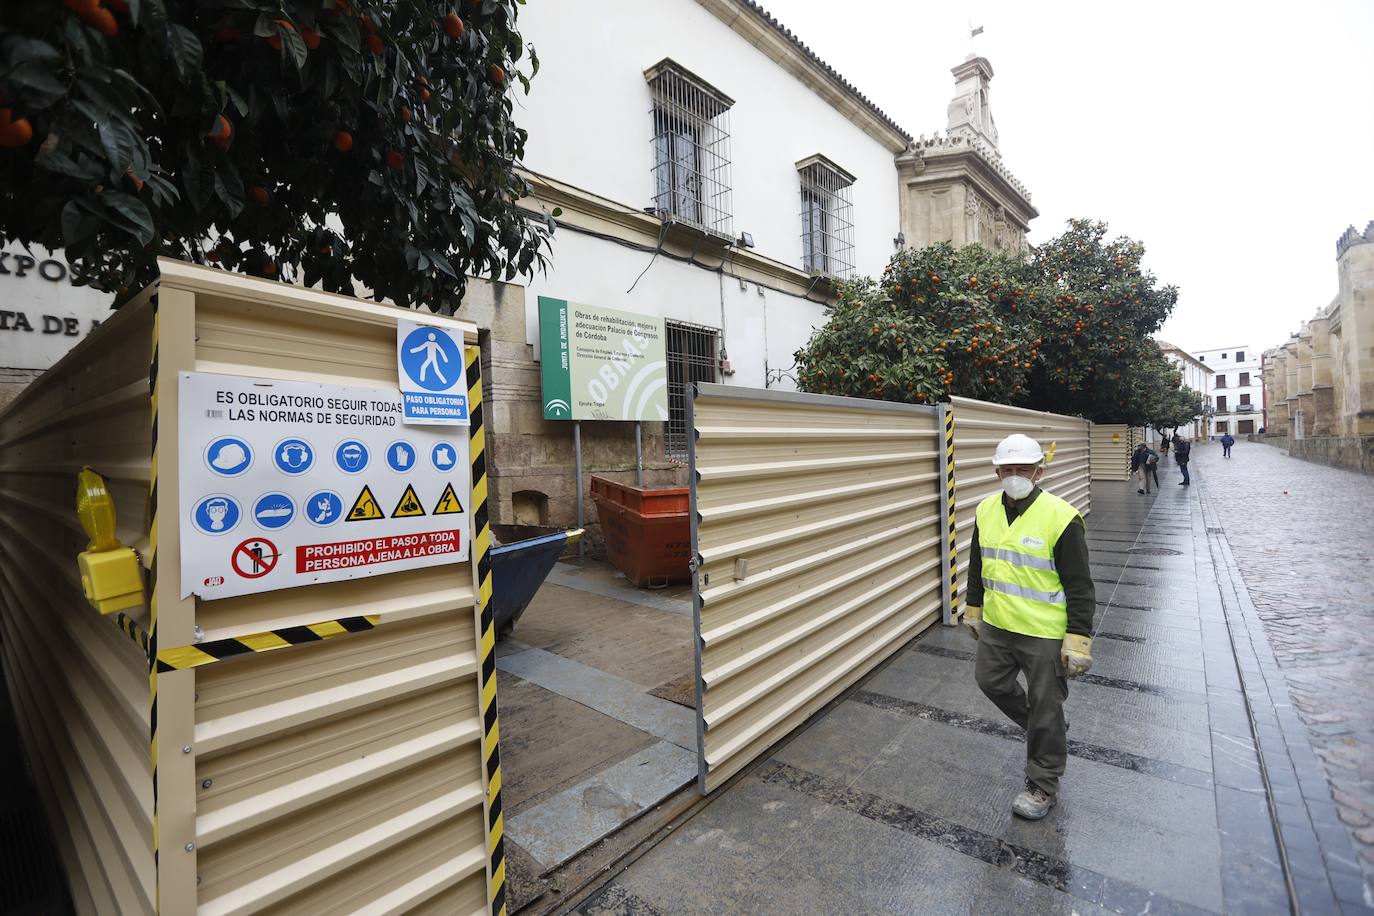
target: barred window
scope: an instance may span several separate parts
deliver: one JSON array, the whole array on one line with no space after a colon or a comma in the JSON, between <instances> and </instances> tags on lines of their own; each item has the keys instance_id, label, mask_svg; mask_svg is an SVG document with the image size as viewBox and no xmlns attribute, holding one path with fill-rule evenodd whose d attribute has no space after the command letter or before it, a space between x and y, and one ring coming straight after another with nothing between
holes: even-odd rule
<instances>
[{"instance_id":1,"label":"barred window","mask_svg":"<svg viewBox=\"0 0 1374 916\"><path fill-rule=\"evenodd\" d=\"M803 267L809 273L844 279L851 278L854 272L852 186L856 178L818 154L799 163Z\"/></svg>"},{"instance_id":2,"label":"barred window","mask_svg":"<svg viewBox=\"0 0 1374 916\"><path fill-rule=\"evenodd\" d=\"M645 72L653 98L653 207L661 217L672 217L733 240L729 111L734 101L667 58Z\"/></svg>"},{"instance_id":3,"label":"barred window","mask_svg":"<svg viewBox=\"0 0 1374 916\"><path fill-rule=\"evenodd\" d=\"M719 332L713 328L670 320L666 322L667 343L669 419L665 435L665 450L668 457L685 461L688 456L687 399L691 397L691 386L697 382L718 382Z\"/></svg>"}]
</instances>

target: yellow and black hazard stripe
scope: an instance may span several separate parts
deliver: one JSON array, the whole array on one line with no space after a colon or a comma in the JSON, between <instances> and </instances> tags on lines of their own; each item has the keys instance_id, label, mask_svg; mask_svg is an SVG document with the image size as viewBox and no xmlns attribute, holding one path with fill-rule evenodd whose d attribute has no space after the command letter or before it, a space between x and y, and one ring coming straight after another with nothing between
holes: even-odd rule
<instances>
[{"instance_id":1,"label":"yellow and black hazard stripe","mask_svg":"<svg viewBox=\"0 0 1374 916\"><path fill-rule=\"evenodd\" d=\"M162 650L157 657L157 671L167 671L193 668L241 655L267 652L286 647L319 641L343 634L367 631L377 626L381 615L364 615L287 628Z\"/></svg>"},{"instance_id":2,"label":"yellow and black hazard stripe","mask_svg":"<svg viewBox=\"0 0 1374 916\"><path fill-rule=\"evenodd\" d=\"M150 536L149 553L149 626L144 647L148 658L150 697L150 754L153 801L152 811L153 849L155 868L155 906L160 910L158 799L158 717L157 690L157 630L159 593L157 573L158 527L158 474L159 358L159 316L158 297L154 295L151 303L152 325L152 344L149 377L151 416L151 444L149 507L148 515Z\"/></svg>"},{"instance_id":3,"label":"yellow and black hazard stripe","mask_svg":"<svg viewBox=\"0 0 1374 916\"><path fill-rule=\"evenodd\" d=\"M504 827L500 791L499 725L496 700L495 635L492 596L491 531L487 501L488 491L483 420L481 365L479 347L465 347L470 421L470 444L473 533L472 549L476 560L478 598L480 613L481 681L481 710L483 717L482 751L486 769L488 826L488 848L490 860L490 906L493 916L504 916L507 910L505 898Z\"/></svg>"},{"instance_id":4,"label":"yellow and black hazard stripe","mask_svg":"<svg viewBox=\"0 0 1374 916\"><path fill-rule=\"evenodd\" d=\"M116 612L115 622L119 629L144 651L145 656L150 654L151 639L148 632L139 626L137 622L123 612Z\"/></svg>"},{"instance_id":5,"label":"yellow and black hazard stripe","mask_svg":"<svg viewBox=\"0 0 1374 916\"><path fill-rule=\"evenodd\" d=\"M952 403L945 406L945 427L944 431L945 443L946 484L947 494L949 587L951 614L957 606L958 602L957 571L957 539L955 461L954 438L954 416Z\"/></svg>"}]
</instances>

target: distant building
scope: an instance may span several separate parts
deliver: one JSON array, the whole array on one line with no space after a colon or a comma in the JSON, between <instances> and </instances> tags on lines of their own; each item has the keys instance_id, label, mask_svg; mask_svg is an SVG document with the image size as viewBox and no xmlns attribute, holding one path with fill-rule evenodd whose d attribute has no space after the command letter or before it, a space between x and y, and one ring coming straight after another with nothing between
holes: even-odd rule
<instances>
[{"instance_id":1,"label":"distant building","mask_svg":"<svg viewBox=\"0 0 1374 916\"><path fill-rule=\"evenodd\" d=\"M1264 353L1264 378L1267 432L1297 438L1374 436L1374 220L1361 233L1350 227L1337 242L1338 295L1284 343Z\"/></svg>"},{"instance_id":2,"label":"distant building","mask_svg":"<svg viewBox=\"0 0 1374 916\"><path fill-rule=\"evenodd\" d=\"M1172 343L1156 339L1157 343L1165 357L1179 369L1182 374L1184 385L1202 394L1207 405L1212 405L1212 398L1210 394L1213 371L1207 364ZM1187 427L1180 427L1176 430L1191 439L1207 435L1207 417L1199 414Z\"/></svg>"},{"instance_id":3,"label":"distant building","mask_svg":"<svg viewBox=\"0 0 1374 916\"><path fill-rule=\"evenodd\" d=\"M1219 436L1225 434L1240 435L1256 433L1263 424L1263 390L1261 378L1261 353L1249 345L1233 345L1221 348L1195 351L1191 354L1211 370L1209 394L1215 411L1206 434L1210 436Z\"/></svg>"}]
</instances>

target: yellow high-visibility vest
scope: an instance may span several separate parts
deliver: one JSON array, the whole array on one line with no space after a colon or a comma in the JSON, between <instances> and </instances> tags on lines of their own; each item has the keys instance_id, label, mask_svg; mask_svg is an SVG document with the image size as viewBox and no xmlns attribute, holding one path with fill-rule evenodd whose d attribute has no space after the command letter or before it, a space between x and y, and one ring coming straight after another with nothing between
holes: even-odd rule
<instances>
[{"instance_id":1,"label":"yellow high-visibility vest","mask_svg":"<svg viewBox=\"0 0 1374 916\"><path fill-rule=\"evenodd\" d=\"M1054 561L1054 549L1065 528L1081 516L1071 504L1042 490L1025 512L1009 525L1000 493L989 496L980 502L976 511L984 591L983 619L996 628L1034 637L1062 639L1067 632L1067 599Z\"/></svg>"}]
</instances>

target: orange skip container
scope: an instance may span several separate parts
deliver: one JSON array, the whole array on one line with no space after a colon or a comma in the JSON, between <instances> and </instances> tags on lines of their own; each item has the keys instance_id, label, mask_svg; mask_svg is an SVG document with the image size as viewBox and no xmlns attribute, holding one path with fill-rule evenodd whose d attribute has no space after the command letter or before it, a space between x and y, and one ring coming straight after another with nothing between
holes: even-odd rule
<instances>
[{"instance_id":1,"label":"orange skip container","mask_svg":"<svg viewBox=\"0 0 1374 916\"><path fill-rule=\"evenodd\" d=\"M591 494L596 507L609 561L639 587L660 586L690 580L690 496L688 488L647 489L619 483L606 478L591 476Z\"/></svg>"}]
</instances>

